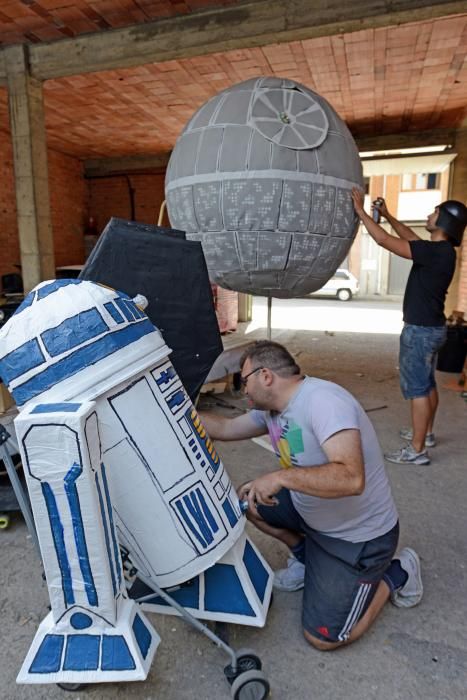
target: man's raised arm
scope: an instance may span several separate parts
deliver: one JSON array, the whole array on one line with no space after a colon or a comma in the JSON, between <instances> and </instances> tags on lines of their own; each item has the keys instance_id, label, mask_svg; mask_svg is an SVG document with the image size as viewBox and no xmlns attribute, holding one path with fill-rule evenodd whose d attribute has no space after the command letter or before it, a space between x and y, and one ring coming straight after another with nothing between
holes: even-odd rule
<instances>
[{"instance_id":1,"label":"man's raised arm","mask_svg":"<svg viewBox=\"0 0 467 700\"><path fill-rule=\"evenodd\" d=\"M234 418L230 418L210 412L199 412L201 420L211 439L215 439L223 441L230 441L241 440L250 438L265 434L267 430L265 426L259 426L248 413Z\"/></svg>"},{"instance_id":2,"label":"man's raised arm","mask_svg":"<svg viewBox=\"0 0 467 700\"><path fill-rule=\"evenodd\" d=\"M382 203L377 207L382 216L387 220L393 229L400 238L407 241L416 240L421 240L419 236L410 228L391 215L387 208L384 198L379 198Z\"/></svg>"}]
</instances>

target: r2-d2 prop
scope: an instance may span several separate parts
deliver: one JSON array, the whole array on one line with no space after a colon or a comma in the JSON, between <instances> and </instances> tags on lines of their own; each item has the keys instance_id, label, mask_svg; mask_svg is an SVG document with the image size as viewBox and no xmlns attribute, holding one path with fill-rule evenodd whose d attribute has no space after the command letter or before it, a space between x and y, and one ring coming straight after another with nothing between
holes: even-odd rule
<instances>
[{"instance_id":1,"label":"r2-d2 prop","mask_svg":"<svg viewBox=\"0 0 467 700\"><path fill-rule=\"evenodd\" d=\"M245 519L241 513L236 492L168 357L170 350L140 307L125 294L82 280L62 280L43 283L32 291L0 334L0 375L21 409L15 423L46 574L52 610L40 626L17 679L20 683L79 683L145 679L160 639L124 586L121 549L148 591L153 582L163 588L171 587L171 595L198 618L262 626L265 622L272 586L272 572L244 531ZM174 613L156 594L144 607L152 611Z\"/></svg>"}]
</instances>

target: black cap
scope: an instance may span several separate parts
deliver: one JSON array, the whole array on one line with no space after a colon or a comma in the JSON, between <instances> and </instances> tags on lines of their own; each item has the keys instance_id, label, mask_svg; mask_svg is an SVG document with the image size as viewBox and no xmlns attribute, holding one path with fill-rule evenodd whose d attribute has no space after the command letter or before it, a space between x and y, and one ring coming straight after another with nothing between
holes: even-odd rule
<instances>
[{"instance_id":1,"label":"black cap","mask_svg":"<svg viewBox=\"0 0 467 700\"><path fill-rule=\"evenodd\" d=\"M436 223L437 227L443 230L445 234L449 237L455 246L460 246L463 236L464 230L467 225L467 207L461 202L454 200L448 200L438 205L439 214Z\"/></svg>"}]
</instances>

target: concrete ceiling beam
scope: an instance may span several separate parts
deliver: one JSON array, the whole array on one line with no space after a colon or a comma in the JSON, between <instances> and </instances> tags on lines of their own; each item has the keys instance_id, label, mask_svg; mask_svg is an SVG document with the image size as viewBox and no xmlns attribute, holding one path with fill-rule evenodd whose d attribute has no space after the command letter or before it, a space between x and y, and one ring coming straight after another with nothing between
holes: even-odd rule
<instances>
[{"instance_id":1,"label":"concrete ceiling beam","mask_svg":"<svg viewBox=\"0 0 467 700\"><path fill-rule=\"evenodd\" d=\"M121 69L145 64L230 50L320 37L438 18L465 12L465 0L356 0L350 3L334 0L257 0L259 1L218 8L131 26L125 28L99 32L68 39L29 45L29 63L31 76L41 80L99 71ZM5 81L6 73L0 56L0 83Z\"/></svg>"}]
</instances>

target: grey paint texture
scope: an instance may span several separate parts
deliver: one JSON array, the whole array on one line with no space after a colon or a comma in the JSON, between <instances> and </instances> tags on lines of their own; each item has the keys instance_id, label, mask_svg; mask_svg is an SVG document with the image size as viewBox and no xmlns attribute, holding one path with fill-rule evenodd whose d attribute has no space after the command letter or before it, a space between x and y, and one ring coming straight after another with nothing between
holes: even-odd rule
<instances>
[{"instance_id":1,"label":"grey paint texture","mask_svg":"<svg viewBox=\"0 0 467 700\"><path fill-rule=\"evenodd\" d=\"M347 127L325 99L304 86L287 79L264 77L248 80L228 88L205 103L193 116L177 140L168 165L165 184L168 213L172 226L186 231L188 238L202 243L211 280L225 288L253 294L285 298L303 295L320 288L334 273L348 253L358 226L351 199L351 189L354 185L363 186L362 170L357 148Z\"/></svg>"}]
</instances>

